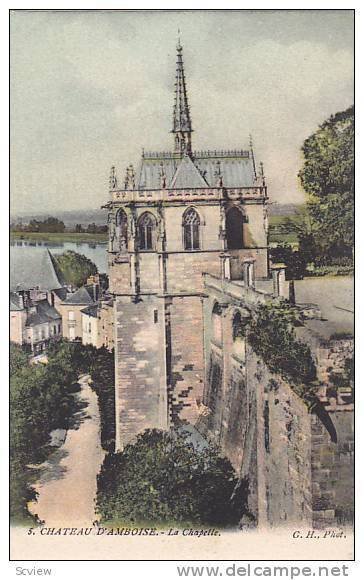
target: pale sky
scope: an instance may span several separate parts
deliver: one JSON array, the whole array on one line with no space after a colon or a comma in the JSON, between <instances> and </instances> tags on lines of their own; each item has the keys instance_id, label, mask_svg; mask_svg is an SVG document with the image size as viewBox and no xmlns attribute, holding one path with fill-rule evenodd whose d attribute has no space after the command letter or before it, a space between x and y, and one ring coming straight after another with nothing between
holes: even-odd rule
<instances>
[{"instance_id":1,"label":"pale sky","mask_svg":"<svg viewBox=\"0 0 364 580\"><path fill-rule=\"evenodd\" d=\"M348 10L236 11L90 11L59 12L55 11L13 11L11 18L11 188L12 211L34 213L47 211L97 208L108 199L107 184L111 165L115 165L121 183L128 163L138 164L142 148L149 150L169 150L174 145L171 133L177 32L180 28L193 129L193 149L247 148L251 132L257 160L263 160L271 201L284 203L302 202L304 197L297 180L297 173L302 163L300 148L303 142L329 115L348 108L353 103L353 12Z\"/></svg>"}]
</instances>

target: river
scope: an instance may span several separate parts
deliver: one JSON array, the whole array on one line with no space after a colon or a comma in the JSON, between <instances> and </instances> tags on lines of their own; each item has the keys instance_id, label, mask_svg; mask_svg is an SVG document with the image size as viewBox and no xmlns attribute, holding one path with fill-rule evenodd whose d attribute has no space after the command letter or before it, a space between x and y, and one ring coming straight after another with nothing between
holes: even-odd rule
<instances>
[{"instance_id":1,"label":"river","mask_svg":"<svg viewBox=\"0 0 364 580\"><path fill-rule=\"evenodd\" d=\"M107 243L95 242L96 243L86 242L54 242L27 240L12 240L10 244L10 264L15 263L17 254L26 252L27 255L31 261L39 259L39 255L46 247L50 250L52 254L59 254L68 250L72 250L85 256L95 263L100 273L107 273Z\"/></svg>"}]
</instances>

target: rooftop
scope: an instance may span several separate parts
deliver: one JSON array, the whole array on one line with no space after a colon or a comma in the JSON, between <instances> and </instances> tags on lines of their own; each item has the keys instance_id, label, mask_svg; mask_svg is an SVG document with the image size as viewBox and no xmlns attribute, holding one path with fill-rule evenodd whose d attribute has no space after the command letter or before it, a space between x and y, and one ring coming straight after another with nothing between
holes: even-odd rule
<instances>
[{"instance_id":1,"label":"rooftop","mask_svg":"<svg viewBox=\"0 0 364 580\"><path fill-rule=\"evenodd\" d=\"M217 187L221 182L224 187L255 187L259 185L256 178L253 154L248 151L239 150L233 151L218 151L201 151L193 153L191 157L187 156L182 157L170 152L148 154L144 153L137 173L136 189L161 189L162 173L165 177L165 184L167 188ZM176 180L181 171L181 166L185 169L182 183Z\"/></svg>"},{"instance_id":2,"label":"rooftop","mask_svg":"<svg viewBox=\"0 0 364 580\"><path fill-rule=\"evenodd\" d=\"M96 303L99 297L98 294L98 285L87 285L83 286L74 292L68 294L66 298L63 300L63 304L86 305L92 305Z\"/></svg>"},{"instance_id":3,"label":"rooftop","mask_svg":"<svg viewBox=\"0 0 364 580\"><path fill-rule=\"evenodd\" d=\"M98 307L95 303L95 305L89 306L81 310L81 313L85 314L92 317L97 318L97 315Z\"/></svg>"},{"instance_id":4,"label":"rooftop","mask_svg":"<svg viewBox=\"0 0 364 580\"><path fill-rule=\"evenodd\" d=\"M64 281L53 257L48 249L44 249L44 251L38 253L34 259L30 259L27 252L23 252L15 253L12 259L10 278L10 290L13 292L38 288L42 290L47 291L58 289L64 286Z\"/></svg>"}]
</instances>

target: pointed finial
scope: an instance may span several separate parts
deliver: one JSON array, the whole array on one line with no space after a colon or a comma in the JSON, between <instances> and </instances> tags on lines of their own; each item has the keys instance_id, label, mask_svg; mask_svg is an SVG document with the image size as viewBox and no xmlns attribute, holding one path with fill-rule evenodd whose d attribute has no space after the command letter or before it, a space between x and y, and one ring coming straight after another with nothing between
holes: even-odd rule
<instances>
[{"instance_id":1,"label":"pointed finial","mask_svg":"<svg viewBox=\"0 0 364 580\"><path fill-rule=\"evenodd\" d=\"M134 169L132 164L131 164L126 168L126 172L124 182L124 188L127 189L135 189L135 174Z\"/></svg>"},{"instance_id":2,"label":"pointed finial","mask_svg":"<svg viewBox=\"0 0 364 580\"><path fill-rule=\"evenodd\" d=\"M118 189L117 188L117 178L116 173L115 166L112 166L110 172L109 182L109 186L110 190Z\"/></svg>"},{"instance_id":3,"label":"pointed finial","mask_svg":"<svg viewBox=\"0 0 364 580\"><path fill-rule=\"evenodd\" d=\"M166 173L165 175L163 160L160 164L160 184L162 189L165 189L166 187Z\"/></svg>"},{"instance_id":4,"label":"pointed finial","mask_svg":"<svg viewBox=\"0 0 364 580\"><path fill-rule=\"evenodd\" d=\"M263 162L260 162L260 177L262 181L262 185L265 186L266 184L265 180L264 169Z\"/></svg>"},{"instance_id":5,"label":"pointed finial","mask_svg":"<svg viewBox=\"0 0 364 580\"><path fill-rule=\"evenodd\" d=\"M223 187L223 177L221 171L221 165L220 160L217 160L215 165L214 176L216 180L216 187Z\"/></svg>"},{"instance_id":6,"label":"pointed finial","mask_svg":"<svg viewBox=\"0 0 364 580\"><path fill-rule=\"evenodd\" d=\"M182 50L181 41L181 35L179 27L178 29L177 46L176 45L177 51L181 51Z\"/></svg>"},{"instance_id":7,"label":"pointed finial","mask_svg":"<svg viewBox=\"0 0 364 580\"><path fill-rule=\"evenodd\" d=\"M253 147L253 139L251 133L249 136L249 141L250 153L253 164L254 176L255 181L257 178L256 167L254 154Z\"/></svg>"},{"instance_id":8,"label":"pointed finial","mask_svg":"<svg viewBox=\"0 0 364 580\"><path fill-rule=\"evenodd\" d=\"M131 189L135 189L135 173L134 168L132 164L130 164L129 169L129 184Z\"/></svg>"}]
</instances>

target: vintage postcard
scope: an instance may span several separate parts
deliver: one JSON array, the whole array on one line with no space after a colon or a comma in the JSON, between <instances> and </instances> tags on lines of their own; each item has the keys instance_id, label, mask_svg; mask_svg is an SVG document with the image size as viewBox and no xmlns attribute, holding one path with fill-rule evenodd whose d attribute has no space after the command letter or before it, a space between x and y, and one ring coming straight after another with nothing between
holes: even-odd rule
<instances>
[{"instance_id":1,"label":"vintage postcard","mask_svg":"<svg viewBox=\"0 0 364 580\"><path fill-rule=\"evenodd\" d=\"M28 10L10 10L11 144L10 287L10 470L11 560L352 560L354 556L353 235L354 203L354 10Z\"/></svg>"}]
</instances>

